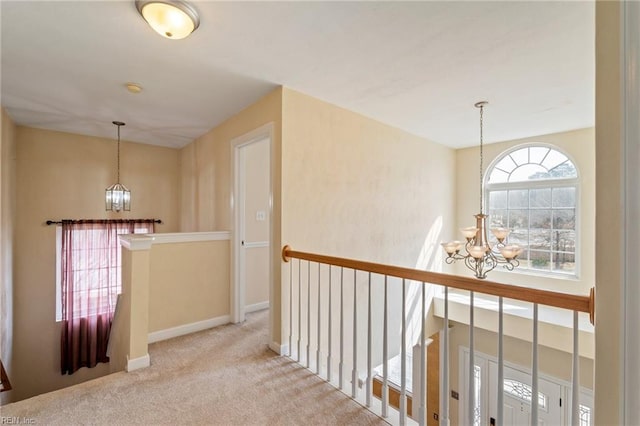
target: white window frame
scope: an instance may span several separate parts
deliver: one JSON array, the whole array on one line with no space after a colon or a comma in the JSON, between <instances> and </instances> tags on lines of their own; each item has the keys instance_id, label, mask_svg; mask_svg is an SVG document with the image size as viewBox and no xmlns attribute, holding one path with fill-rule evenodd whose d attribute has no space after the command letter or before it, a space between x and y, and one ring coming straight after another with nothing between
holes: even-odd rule
<instances>
[{"instance_id":1,"label":"white window frame","mask_svg":"<svg viewBox=\"0 0 640 426\"><path fill-rule=\"evenodd\" d=\"M580 192L580 172L577 163L569 154L559 147L548 143L537 143L533 142L512 147L502 152L491 162L484 175L484 210L489 213L490 192L497 191L532 189L560 188L575 187L575 242L574 261L575 265L574 272L548 271L521 266L510 271L505 269L504 272L538 276L550 276L556 278L571 280L579 280L581 267L580 256L581 249L580 240L580 232L581 228L580 211L581 199ZM491 173L496 165L505 157L519 150L532 147L541 147L554 150L565 156L573 165L576 171L576 178L558 178L511 182L489 183ZM487 224L492 222L490 216ZM531 211L529 206L526 211ZM527 228L529 233L530 223Z\"/></svg>"}]
</instances>

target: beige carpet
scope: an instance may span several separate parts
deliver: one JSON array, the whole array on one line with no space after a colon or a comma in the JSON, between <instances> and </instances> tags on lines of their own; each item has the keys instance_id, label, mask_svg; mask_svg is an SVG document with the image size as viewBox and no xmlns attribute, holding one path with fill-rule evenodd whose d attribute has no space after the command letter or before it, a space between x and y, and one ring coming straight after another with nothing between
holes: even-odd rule
<instances>
[{"instance_id":1,"label":"beige carpet","mask_svg":"<svg viewBox=\"0 0 640 426\"><path fill-rule=\"evenodd\" d=\"M150 345L151 367L129 373L117 373L71 387L0 407L1 415L36 421L35 424L131 424L254 425L377 425L385 422L315 375L287 358L278 356L267 348L267 310L249 315L243 325L229 325Z\"/></svg>"}]
</instances>

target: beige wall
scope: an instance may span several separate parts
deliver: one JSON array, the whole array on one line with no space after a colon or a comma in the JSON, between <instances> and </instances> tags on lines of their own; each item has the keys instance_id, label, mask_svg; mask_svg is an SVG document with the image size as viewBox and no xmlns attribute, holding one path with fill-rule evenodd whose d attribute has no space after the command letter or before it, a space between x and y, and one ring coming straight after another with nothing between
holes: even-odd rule
<instances>
[{"instance_id":1,"label":"beige wall","mask_svg":"<svg viewBox=\"0 0 640 426\"><path fill-rule=\"evenodd\" d=\"M178 184L179 155L178 150L124 142L121 146L121 181L132 190L132 212L106 213L104 209L104 189L115 182L116 156L115 141L66 133L17 127L17 217L15 223L15 267L13 380L16 388L12 397L17 400L73 384L108 373L110 367L105 364L92 369L83 369L69 376L60 374L60 326L55 321L55 277L56 229L43 223L48 219L77 218L161 218L165 224L157 226L157 232L170 232L178 229Z\"/></svg>"},{"instance_id":2,"label":"beige wall","mask_svg":"<svg viewBox=\"0 0 640 426\"><path fill-rule=\"evenodd\" d=\"M295 249L350 257L430 270L439 270L443 259L436 248L442 236L452 232L455 155L454 150L292 90L284 89L283 112L282 205L283 241Z\"/></svg>"},{"instance_id":3,"label":"beige wall","mask_svg":"<svg viewBox=\"0 0 640 426\"><path fill-rule=\"evenodd\" d=\"M589 295L589 289L595 285L595 170L595 129L590 128L573 131L539 136L500 143L485 145L484 149L485 169L503 152L518 145L538 143L548 144L556 146L574 161L579 171L580 180L579 199L579 239L580 253L578 278L573 280L540 275L531 275L523 273L512 273L500 271L500 266L490 273L490 280L495 281L584 295ZM479 170L479 147L457 150L456 167L457 183L456 188L457 210L457 225L454 234L445 235L444 240L463 239L457 228L475 225L474 215L478 213L479 194L478 184L469 185L470 179L472 183L477 181L477 174L468 172ZM452 269L460 274L468 275L472 273L462 265Z\"/></svg>"},{"instance_id":4,"label":"beige wall","mask_svg":"<svg viewBox=\"0 0 640 426\"><path fill-rule=\"evenodd\" d=\"M231 205L231 141L269 123L274 123L274 133L271 145L273 202L272 221L272 271L274 283L280 283L281 260L280 255L280 160L282 108L282 89L278 88L255 103L219 125L180 150L180 165L181 211L180 232L233 230L233 221ZM274 285L271 307L271 326L274 342L280 343L280 285Z\"/></svg>"},{"instance_id":5,"label":"beige wall","mask_svg":"<svg viewBox=\"0 0 640 426\"><path fill-rule=\"evenodd\" d=\"M229 315L230 240L212 241L166 244L153 244L150 253L149 305L149 321L148 332L154 332L223 316Z\"/></svg>"},{"instance_id":6,"label":"beige wall","mask_svg":"<svg viewBox=\"0 0 640 426\"><path fill-rule=\"evenodd\" d=\"M596 245L596 275L597 287L596 322L595 424L622 424L623 419L622 412L623 397L621 390L623 386L621 356L621 318L623 283L623 254L620 241L624 241L624 227L622 207L622 170L624 166L622 146L621 75L620 5L618 1L612 2L597 1L596 6L596 159L597 186L596 211L597 217L595 241Z\"/></svg>"},{"instance_id":7,"label":"beige wall","mask_svg":"<svg viewBox=\"0 0 640 426\"><path fill-rule=\"evenodd\" d=\"M282 241L293 249L436 271L440 270L443 262L438 245L444 234L451 234L453 226L455 178L455 151L363 116L288 89L284 89L282 143ZM391 315L389 325L394 341L389 343L392 350L399 350L400 315ZM391 312L400 312L400 282L392 281L389 290ZM361 274L358 281L359 312L364 315L367 297L366 274ZM382 283L377 277L374 286L374 309L381 313ZM345 284L345 306L352 306L352 274L349 270ZM417 294L415 285L410 291L407 304L411 312L415 312ZM374 330L373 348L382 348L381 325ZM285 296L283 300L288 301L289 263L283 266ZM359 335L366 335L366 320L364 316L358 322ZM359 339L361 355L366 351L366 339ZM288 309L282 326L288 336ZM316 282L317 266L312 266L312 283ZM352 330L351 318L345 320L345 330ZM302 276L306 277L306 267L303 262ZM339 282L339 275L334 275L334 283ZM337 328L332 336L340 336ZM314 329L310 339L315 340Z\"/></svg>"},{"instance_id":8,"label":"beige wall","mask_svg":"<svg viewBox=\"0 0 640 426\"><path fill-rule=\"evenodd\" d=\"M10 382L13 378L12 360L13 344L13 263L14 225L16 213L15 209L16 161L15 125L4 109L1 109L0 182L0 357L9 377ZM8 402L11 396L11 392L3 392L0 396L0 404Z\"/></svg>"},{"instance_id":9,"label":"beige wall","mask_svg":"<svg viewBox=\"0 0 640 426\"><path fill-rule=\"evenodd\" d=\"M280 147L281 89L277 89L260 100L211 130L180 150L181 175L180 182L182 194L180 232L231 230L233 225L231 214L231 191L233 182L231 176L231 156L230 143L233 139L243 135L267 123L273 122L275 131L273 146Z\"/></svg>"}]
</instances>

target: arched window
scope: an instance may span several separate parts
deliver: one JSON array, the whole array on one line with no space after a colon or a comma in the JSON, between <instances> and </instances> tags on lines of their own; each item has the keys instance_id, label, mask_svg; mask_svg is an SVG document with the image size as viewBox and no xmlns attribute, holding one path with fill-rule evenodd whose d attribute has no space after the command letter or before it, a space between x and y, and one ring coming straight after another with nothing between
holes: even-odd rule
<instances>
[{"instance_id":1,"label":"arched window","mask_svg":"<svg viewBox=\"0 0 640 426\"><path fill-rule=\"evenodd\" d=\"M526 269L544 272L577 275L576 260L577 253L578 191L578 172L574 163L564 154L554 147L542 145L531 145L510 150L499 156L489 168L486 174L485 192L491 228L504 227L512 230L507 240L513 244L518 244L525 248L520 257L520 265L519 270Z\"/></svg>"}]
</instances>

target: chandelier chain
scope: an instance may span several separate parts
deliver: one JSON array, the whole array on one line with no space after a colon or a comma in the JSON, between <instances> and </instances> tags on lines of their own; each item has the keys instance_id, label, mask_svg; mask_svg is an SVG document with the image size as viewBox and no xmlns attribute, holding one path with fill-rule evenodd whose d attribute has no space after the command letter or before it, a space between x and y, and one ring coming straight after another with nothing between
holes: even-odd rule
<instances>
[{"instance_id":1,"label":"chandelier chain","mask_svg":"<svg viewBox=\"0 0 640 426\"><path fill-rule=\"evenodd\" d=\"M480 105L480 168L479 172L480 178L480 208L479 210L482 215L483 213L483 111L484 105Z\"/></svg>"}]
</instances>

